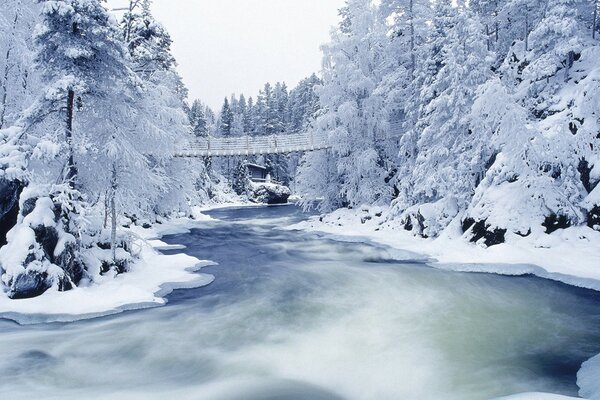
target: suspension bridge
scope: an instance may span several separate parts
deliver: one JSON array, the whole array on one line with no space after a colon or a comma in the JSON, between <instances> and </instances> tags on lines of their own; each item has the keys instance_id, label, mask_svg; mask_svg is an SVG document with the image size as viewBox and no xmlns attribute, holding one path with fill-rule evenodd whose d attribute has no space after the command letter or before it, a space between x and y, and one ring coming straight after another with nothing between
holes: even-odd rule
<instances>
[{"instance_id":1,"label":"suspension bridge","mask_svg":"<svg viewBox=\"0 0 600 400\"><path fill-rule=\"evenodd\" d=\"M287 134L283 134L264 136L254 136L248 135L233 137L196 137L185 143L175 153L175 157L223 157L242 156L292 153L299 152L307 152L327 149L331 147L327 133L299 133Z\"/></svg>"}]
</instances>

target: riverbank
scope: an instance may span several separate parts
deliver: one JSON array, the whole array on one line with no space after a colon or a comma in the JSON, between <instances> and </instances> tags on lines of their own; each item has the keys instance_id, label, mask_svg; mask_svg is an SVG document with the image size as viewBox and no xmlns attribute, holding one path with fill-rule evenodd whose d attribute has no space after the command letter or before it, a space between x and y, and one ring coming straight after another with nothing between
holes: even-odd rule
<instances>
[{"instance_id":1,"label":"riverbank","mask_svg":"<svg viewBox=\"0 0 600 400\"><path fill-rule=\"evenodd\" d=\"M0 293L0 318L7 318L22 324L53 322L68 322L114 314L129 310L161 306L167 303L166 296L176 289L195 288L210 284L214 279L213 275L198 273L203 267L215 264L210 261L201 259L182 253L166 255L159 252L167 250L185 249L177 245L168 245L159 239L166 235L189 232L193 227L210 219L196 209L192 218L187 217L173 218L147 228L134 225L129 228L123 228L125 233L134 237L133 246L139 256L128 272L117 276L109 275L95 277L93 281L65 292L59 292L52 289L40 296L28 299L12 300Z\"/></svg>"},{"instance_id":2,"label":"riverbank","mask_svg":"<svg viewBox=\"0 0 600 400\"><path fill-rule=\"evenodd\" d=\"M400 250L409 250L424 255L430 259L431 264L437 268L463 272L482 272L516 276L530 274L584 288L600 291L600 233L587 227L573 227L550 234L532 234L526 238L515 235L508 235L505 243L490 247L472 243L462 237L460 221L456 220L437 239L426 239L415 236L393 221L387 221L385 217L387 209L382 207L363 207L355 210L341 209L327 215L312 217L308 220L287 228L289 229L322 232L332 235L359 238L388 246Z\"/></svg>"}]
</instances>

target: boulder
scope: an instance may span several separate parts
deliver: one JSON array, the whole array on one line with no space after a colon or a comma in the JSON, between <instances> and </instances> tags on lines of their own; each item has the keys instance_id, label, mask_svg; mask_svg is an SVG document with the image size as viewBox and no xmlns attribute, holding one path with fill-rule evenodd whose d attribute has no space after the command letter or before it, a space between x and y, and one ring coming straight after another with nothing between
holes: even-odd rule
<instances>
[{"instance_id":1,"label":"boulder","mask_svg":"<svg viewBox=\"0 0 600 400\"><path fill-rule=\"evenodd\" d=\"M462 229L464 233L468 233L470 236L470 241L475 243L483 239L485 245L489 247L500 244L505 243L505 236L507 232L507 229L497 227L493 227L487 223L487 220L480 220L476 221L472 218L465 218L462 223Z\"/></svg>"},{"instance_id":2,"label":"boulder","mask_svg":"<svg viewBox=\"0 0 600 400\"><path fill-rule=\"evenodd\" d=\"M3 178L0 178L0 247L7 243L6 236L9 231L14 227L17 222L19 210L19 197L24 187L23 183L19 181L9 181Z\"/></svg>"},{"instance_id":3,"label":"boulder","mask_svg":"<svg viewBox=\"0 0 600 400\"><path fill-rule=\"evenodd\" d=\"M596 205L589 211L587 221L589 227L596 230L600 230L600 205Z\"/></svg>"},{"instance_id":4,"label":"boulder","mask_svg":"<svg viewBox=\"0 0 600 400\"><path fill-rule=\"evenodd\" d=\"M16 276L12 284L8 293L8 297L14 299L21 299L37 297L45 292L51 285L48 281L48 275L44 272L32 271L30 270Z\"/></svg>"},{"instance_id":5,"label":"boulder","mask_svg":"<svg viewBox=\"0 0 600 400\"><path fill-rule=\"evenodd\" d=\"M49 197L32 197L22 201L21 217L9 235L10 242L0 250L0 270L4 271L4 282L8 288L8 297L15 299L20 299L38 296L53 286L60 291L70 290L81 281L85 274L85 267L79 255L79 248L75 237L66 230L60 207ZM14 257L17 253L21 257Z\"/></svg>"},{"instance_id":6,"label":"boulder","mask_svg":"<svg viewBox=\"0 0 600 400\"><path fill-rule=\"evenodd\" d=\"M257 203L261 203L273 205L274 204L286 204L291 194L290 188L282 185L271 183L252 183L249 195L250 200Z\"/></svg>"}]
</instances>

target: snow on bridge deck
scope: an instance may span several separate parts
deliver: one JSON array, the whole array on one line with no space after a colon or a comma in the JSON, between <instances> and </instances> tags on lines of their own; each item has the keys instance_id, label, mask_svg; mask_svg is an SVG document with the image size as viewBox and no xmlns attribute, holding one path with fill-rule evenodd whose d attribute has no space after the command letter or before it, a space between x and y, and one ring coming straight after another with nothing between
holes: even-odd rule
<instances>
[{"instance_id":1,"label":"snow on bridge deck","mask_svg":"<svg viewBox=\"0 0 600 400\"><path fill-rule=\"evenodd\" d=\"M299 152L306 152L327 149L331 147L326 134L300 133L285 134L266 136L252 136L248 135L228 138L221 137L217 138L212 137L200 138L195 138L185 145L175 153L175 157L225 157L250 155L281 154Z\"/></svg>"}]
</instances>

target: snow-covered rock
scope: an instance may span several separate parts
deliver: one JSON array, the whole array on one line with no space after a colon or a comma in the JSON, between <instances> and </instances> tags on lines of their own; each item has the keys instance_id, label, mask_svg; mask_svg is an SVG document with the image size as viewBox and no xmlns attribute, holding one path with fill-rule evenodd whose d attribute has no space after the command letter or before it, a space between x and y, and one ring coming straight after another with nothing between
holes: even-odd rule
<instances>
[{"instance_id":1,"label":"snow-covered rock","mask_svg":"<svg viewBox=\"0 0 600 400\"><path fill-rule=\"evenodd\" d=\"M425 238L437 236L457 215L459 211L458 205L456 199L452 198L446 198L434 203L419 204L408 208L398 216L390 215L389 219L396 219L404 229L410 231L414 234Z\"/></svg>"},{"instance_id":2,"label":"snow-covered rock","mask_svg":"<svg viewBox=\"0 0 600 400\"><path fill-rule=\"evenodd\" d=\"M251 182L249 193L250 200L256 203L273 204L285 204L292 193L288 187L278 184L266 182L264 183L259 183Z\"/></svg>"},{"instance_id":3,"label":"snow-covered rock","mask_svg":"<svg viewBox=\"0 0 600 400\"><path fill-rule=\"evenodd\" d=\"M0 246L6 244L6 235L11 228L16 224L19 210L19 197L23 188L23 184L17 180L9 181L3 178L0 178Z\"/></svg>"},{"instance_id":4,"label":"snow-covered rock","mask_svg":"<svg viewBox=\"0 0 600 400\"><path fill-rule=\"evenodd\" d=\"M0 249L0 272L2 272L2 282L8 289L8 297L15 299L34 297L42 294L51 287L55 287L59 291L71 290L83 278L85 269L80 257L78 244L74 236L65 229L61 208L49 196L41 197L35 197L33 191L27 190L23 193L17 225L7 234L8 244Z\"/></svg>"}]
</instances>

